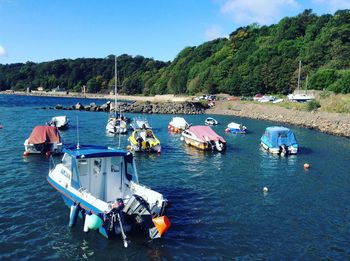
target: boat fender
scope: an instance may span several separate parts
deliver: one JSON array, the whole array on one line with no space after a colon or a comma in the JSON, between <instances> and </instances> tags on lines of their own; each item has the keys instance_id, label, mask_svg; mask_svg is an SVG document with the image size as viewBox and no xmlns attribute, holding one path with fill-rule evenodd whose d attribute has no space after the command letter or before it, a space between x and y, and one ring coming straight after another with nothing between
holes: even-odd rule
<instances>
[{"instance_id":1,"label":"boat fender","mask_svg":"<svg viewBox=\"0 0 350 261\"><path fill-rule=\"evenodd\" d=\"M88 221L89 215L87 214L85 215L84 226L83 230L86 234L89 230L88 225Z\"/></svg>"},{"instance_id":2,"label":"boat fender","mask_svg":"<svg viewBox=\"0 0 350 261\"><path fill-rule=\"evenodd\" d=\"M29 152L28 151L24 151L23 156L25 157L29 156Z\"/></svg>"},{"instance_id":3,"label":"boat fender","mask_svg":"<svg viewBox=\"0 0 350 261\"><path fill-rule=\"evenodd\" d=\"M73 204L72 206L71 204L70 211L70 216L69 223L69 227L73 227L76 223L80 207L79 204Z\"/></svg>"},{"instance_id":4,"label":"boat fender","mask_svg":"<svg viewBox=\"0 0 350 261\"><path fill-rule=\"evenodd\" d=\"M230 132L230 130L231 129L227 128L226 127L225 132Z\"/></svg>"},{"instance_id":5,"label":"boat fender","mask_svg":"<svg viewBox=\"0 0 350 261\"><path fill-rule=\"evenodd\" d=\"M168 217L166 216L161 216L159 217L153 218L152 221L156 228L160 236L161 236L170 228L171 224L171 223Z\"/></svg>"},{"instance_id":6,"label":"boat fender","mask_svg":"<svg viewBox=\"0 0 350 261\"><path fill-rule=\"evenodd\" d=\"M306 163L304 163L304 169L308 169L312 166L310 164Z\"/></svg>"},{"instance_id":7,"label":"boat fender","mask_svg":"<svg viewBox=\"0 0 350 261\"><path fill-rule=\"evenodd\" d=\"M84 233L85 231L85 225L86 225L88 229L95 230L102 226L103 221L102 220L100 217L95 214L91 214L93 215L86 215L84 227Z\"/></svg>"}]
</instances>

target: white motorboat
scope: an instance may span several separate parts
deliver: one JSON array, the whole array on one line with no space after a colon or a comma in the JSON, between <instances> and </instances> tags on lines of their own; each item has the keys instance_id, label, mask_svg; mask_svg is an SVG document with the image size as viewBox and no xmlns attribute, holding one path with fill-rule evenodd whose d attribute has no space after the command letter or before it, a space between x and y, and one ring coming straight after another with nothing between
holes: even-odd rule
<instances>
[{"instance_id":1,"label":"white motorboat","mask_svg":"<svg viewBox=\"0 0 350 261\"><path fill-rule=\"evenodd\" d=\"M28 156L30 154L57 154L62 152L62 148L63 146L61 138L59 132L57 128L53 126L36 126L32 131L28 139L25 140L24 145L25 149L24 156Z\"/></svg>"},{"instance_id":2,"label":"white motorboat","mask_svg":"<svg viewBox=\"0 0 350 261\"><path fill-rule=\"evenodd\" d=\"M228 124L226 129L225 130L226 132L237 133L246 133L247 129L247 127L241 124L235 123L236 122L232 122Z\"/></svg>"},{"instance_id":3,"label":"white motorboat","mask_svg":"<svg viewBox=\"0 0 350 261\"><path fill-rule=\"evenodd\" d=\"M207 125L217 125L218 123L218 121L211 117L207 117L209 118L206 118L205 123Z\"/></svg>"},{"instance_id":4,"label":"white motorboat","mask_svg":"<svg viewBox=\"0 0 350 261\"><path fill-rule=\"evenodd\" d=\"M173 132L177 133L181 132L186 129L190 127L190 126L183 117L173 117L171 121L169 122L168 129Z\"/></svg>"},{"instance_id":5,"label":"white motorboat","mask_svg":"<svg viewBox=\"0 0 350 261\"><path fill-rule=\"evenodd\" d=\"M70 208L69 219L69 226L73 227L76 223L78 216L83 219L84 225L84 232L91 230L98 230L107 240L121 234L125 247L127 247L129 242L126 234L133 228L143 231L152 239L158 238L162 236L170 226L170 221L164 214L167 205L167 201L163 195L145 186L139 184L136 167L132 153L122 150L108 147L87 145L65 148L63 158L59 164L51 164L47 180L61 195L66 205Z\"/></svg>"},{"instance_id":6,"label":"white motorboat","mask_svg":"<svg viewBox=\"0 0 350 261\"><path fill-rule=\"evenodd\" d=\"M106 130L108 133L115 134L126 134L127 132L127 124L125 120L123 118L116 115L115 117L111 116L109 118L106 126Z\"/></svg>"},{"instance_id":7,"label":"white motorboat","mask_svg":"<svg viewBox=\"0 0 350 261\"><path fill-rule=\"evenodd\" d=\"M131 121L130 125L133 130L138 129L150 129L152 128L150 124L146 118L133 118L132 123Z\"/></svg>"},{"instance_id":8,"label":"white motorboat","mask_svg":"<svg viewBox=\"0 0 350 261\"><path fill-rule=\"evenodd\" d=\"M57 116L53 117L49 122L48 125L57 127L57 128L61 130L64 129L68 128L69 122L69 120L67 116Z\"/></svg>"}]
</instances>

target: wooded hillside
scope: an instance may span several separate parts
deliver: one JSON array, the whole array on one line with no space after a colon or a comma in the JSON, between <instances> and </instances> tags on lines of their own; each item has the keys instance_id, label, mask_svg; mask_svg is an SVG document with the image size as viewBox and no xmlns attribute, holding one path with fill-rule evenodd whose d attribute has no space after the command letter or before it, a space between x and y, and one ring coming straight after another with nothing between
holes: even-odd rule
<instances>
[{"instance_id":1,"label":"wooded hillside","mask_svg":"<svg viewBox=\"0 0 350 261\"><path fill-rule=\"evenodd\" d=\"M127 94L143 94L147 95L172 93L176 94L215 93L227 93L235 95L250 95L258 92L263 93L286 94L292 92L297 87L298 63L302 61L301 81L304 88L306 83L305 79L308 74L308 89L325 89L343 93L350 93L350 10L339 10L333 15L316 16L311 10L307 10L294 17L286 17L277 24L269 26L259 26L255 24L239 28L230 34L229 38L223 38L214 40L195 47L185 47L171 63L158 61L140 56L132 57L126 54L118 57L119 84L121 92ZM114 80L114 55L101 59L91 59L84 58L72 60L65 59L42 63L33 63L0 65L0 90L12 89L17 90L28 87L35 89L39 86L49 89L59 86L69 90L80 91L82 86L86 85L89 92L107 92L113 88Z\"/></svg>"}]
</instances>

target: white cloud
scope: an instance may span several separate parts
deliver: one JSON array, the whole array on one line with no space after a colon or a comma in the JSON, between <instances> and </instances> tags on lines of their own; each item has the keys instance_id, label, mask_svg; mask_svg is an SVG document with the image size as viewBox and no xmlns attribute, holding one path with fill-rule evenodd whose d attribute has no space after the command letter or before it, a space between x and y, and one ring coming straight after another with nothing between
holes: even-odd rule
<instances>
[{"instance_id":1,"label":"white cloud","mask_svg":"<svg viewBox=\"0 0 350 261\"><path fill-rule=\"evenodd\" d=\"M0 57L8 56L7 55L7 53L4 47L0 45Z\"/></svg>"},{"instance_id":2,"label":"white cloud","mask_svg":"<svg viewBox=\"0 0 350 261\"><path fill-rule=\"evenodd\" d=\"M222 30L222 28L221 27L217 25L214 25L210 27L205 31L205 36L206 40L211 41L209 40L213 40L218 38L223 37Z\"/></svg>"},{"instance_id":3,"label":"white cloud","mask_svg":"<svg viewBox=\"0 0 350 261\"><path fill-rule=\"evenodd\" d=\"M312 2L316 4L321 4L330 9L330 12L334 12L338 10L345 9L350 9L350 1L348 0L313 0Z\"/></svg>"},{"instance_id":4,"label":"white cloud","mask_svg":"<svg viewBox=\"0 0 350 261\"><path fill-rule=\"evenodd\" d=\"M294 0L258 0L260 1L252 0L225 0L221 5L221 12L226 15L230 17L235 23L242 25L247 25L255 22L262 25L266 24L270 24L276 22L284 16L285 11L296 10L300 7L298 3Z\"/></svg>"}]
</instances>

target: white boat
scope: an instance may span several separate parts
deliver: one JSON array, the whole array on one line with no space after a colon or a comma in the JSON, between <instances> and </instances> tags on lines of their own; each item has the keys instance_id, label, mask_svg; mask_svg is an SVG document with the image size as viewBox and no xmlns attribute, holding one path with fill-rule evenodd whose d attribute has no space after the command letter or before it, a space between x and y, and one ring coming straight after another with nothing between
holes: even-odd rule
<instances>
[{"instance_id":1,"label":"white boat","mask_svg":"<svg viewBox=\"0 0 350 261\"><path fill-rule=\"evenodd\" d=\"M190 127L182 132L182 137L186 144L193 146L201 150L210 150L222 152L226 149L226 141L208 126L190 126Z\"/></svg>"},{"instance_id":2,"label":"white boat","mask_svg":"<svg viewBox=\"0 0 350 261\"><path fill-rule=\"evenodd\" d=\"M138 129L150 129L152 128L150 124L146 118L133 118L132 123L131 121L130 125L133 130Z\"/></svg>"},{"instance_id":3,"label":"white boat","mask_svg":"<svg viewBox=\"0 0 350 261\"><path fill-rule=\"evenodd\" d=\"M301 93L300 90L300 84L301 66L301 61L299 61L298 79L298 82L297 89L295 92L295 93L287 95L288 99L291 101L304 102L309 101L314 99L316 98L312 95L308 95L307 92L307 82L308 77L306 77L306 88L305 93Z\"/></svg>"},{"instance_id":4,"label":"white boat","mask_svg":"<svg viewBox=\"0 0 350 261\"><path fill-rule=\"evenodd\" d=\"M228 124L226 129L225 130L226 132L237 133L246 133L247 129L247 127L241 124L235 123L236 122L232 122Z\"/></svg>"},{"instance_id":5,"label":"white boat","mask_svg":"<svg viewBox=\"0 0 350 261\"><path fill-rule=\"evenodd\" d=\"M170 131L178 133L181 132L186 129L190 127L190 126L183 117L173 117L171 121L169 122L168 127L168 128Z\"/></svg>"},{"instance_id":6,"label":"white boat","mask_svg":"<svg viewBox=\"0 0 350 261\"><path fill-rule=\"evenodd\" d=\"M217 125L218 123L218 121L211 117L207 117L209 118L206 118L205 123L207 125Z\"/></svg>"},{"instance_id":7,"label":"white boat","mask_svg":"<svg viewBox=\"0 0 350 261\"><path fill-rule=\"evenodd\" d=\"M126 120L124 118L121 114L117 112L117 63L117 58L115 55L115 89L114 91L115 95L115 99L113 112L110 112L110 113L106 126L106 131L111 134L126 134L128 129L127 126Z\"/></svg>"},{"instance_id":8,"label":"white boat","mask_svg":"<svg viewBox=\"0 0 350 261\"><path fill-rule=\"evenodd\" d=\"M124 150L101 146L81 146L65 148L63 158L59 164L51 164L47 180L61 195L66 205L70 208L69 217L69 226L73 227L76 223L78 216L83 219L84 225L84 232L91 230L98 230L102 235L108 239L112 238L118 235L122 237L125 247L127 247L129 242L126 234L134 228L143 231L152 239L158 238L162 236L170 226L170 221L164 214L167 205L167 201L163 195L145 186L139 184L136 167L132 153L127 152Z\"/></svg>"},{"instance_id":9,"label":"white boat","mask_svg":"<svg viewBox=\"0 0 350 261\"><path fill-rule=\"evenodd\" d=\"M69 122L69 120L67 116L57 116L53 117L49 122L48 125L57 127L57 128L61 130L61 129L65 129L68 128Z\"/></svg>"},{"instance_id":10,"label":"white boat","mask_svg":"<svg viewBox=\"0 0 350 261\"><path fill-rule=\"evenodd\" d=\"M117 116L113 117L114 116L110 116L107 123L106 127L106 131L109 133L114 134L126 134L127 132L127 125L126 121L122 118Z\"/></svg>"},{"instance_id":11,"label":"white boat","mask_svg":"<svg viewBox=\"0 0 350 261\"><path fill-rule=\"evenodd\" d=\"M28 156L30 154L57 154L62 152L62 148L63 146L61 138L59 132L57 128L53 126L49 126L36 126L32 131L28 139L25 140L24 145L25 150L24 152L24 156Z\"/></svg>"}]
</instances>

